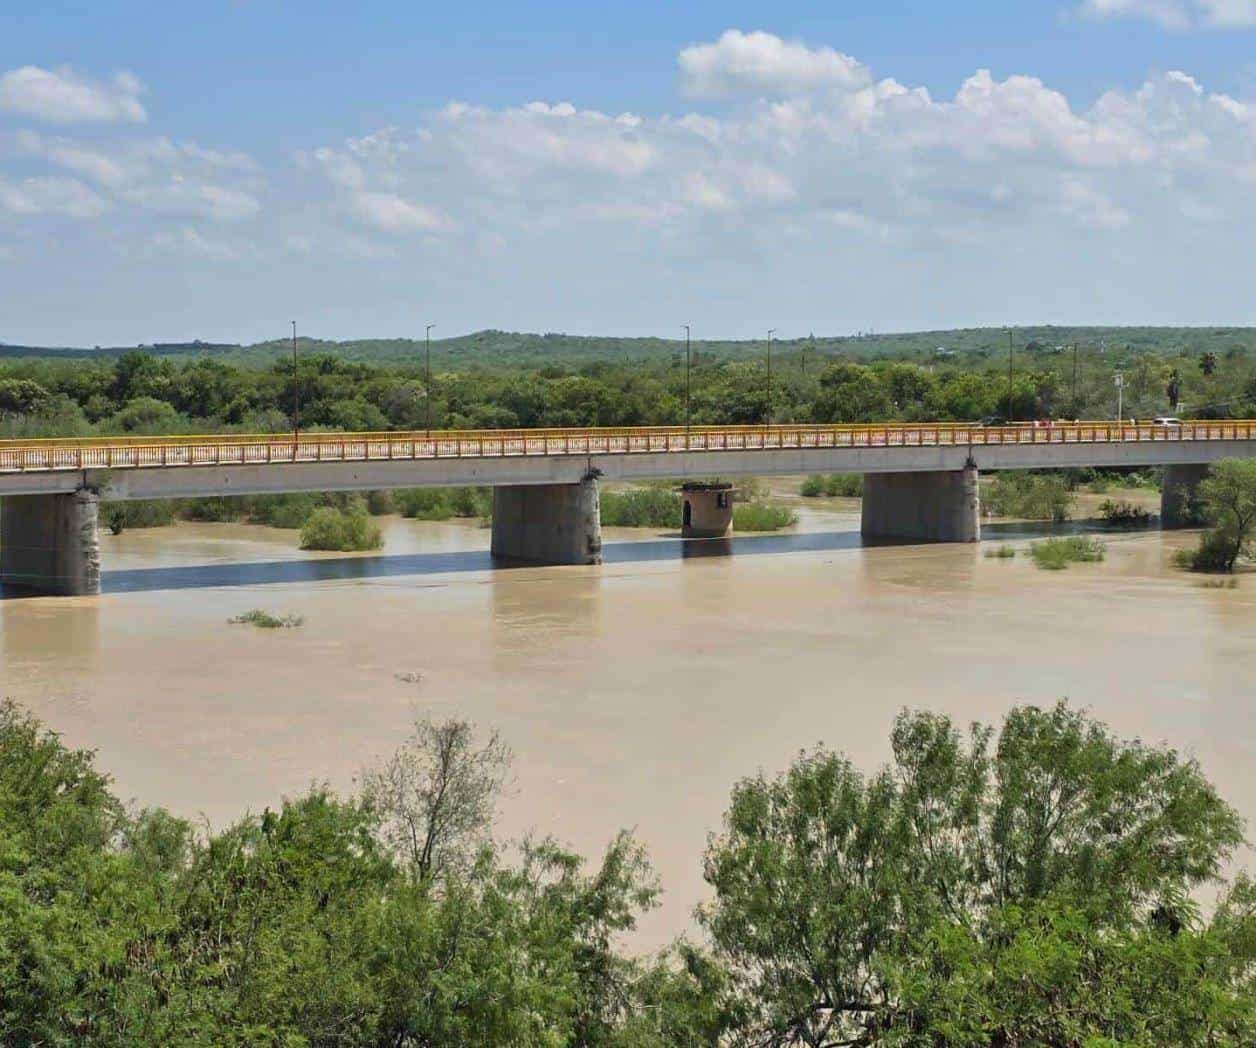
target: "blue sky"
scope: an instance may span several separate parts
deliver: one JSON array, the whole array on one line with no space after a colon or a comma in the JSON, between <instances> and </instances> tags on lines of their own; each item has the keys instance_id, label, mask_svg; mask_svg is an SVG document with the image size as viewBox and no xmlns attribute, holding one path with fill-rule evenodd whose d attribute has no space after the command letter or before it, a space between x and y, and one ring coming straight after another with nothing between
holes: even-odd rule
<instances>
[{"instance_id":1,"label":"blue sky","mask_svg":"<svg viewBox=\"0 0 1256 1048\"><path fill-rule=\"evenodd\" d=\"M1107 0L846 4L281 4L246 0L195 5L40 3L33 14L0 12L0 342L118 344L191 338L251 340L281 334L289 318L322 337L413 335L432 320L447 334L485 327L669 335L684 321L710 336L904 329L1015 322L1256 323L1246 264L1256 220L1256 0Z\"/></svg>"}]
</instances>

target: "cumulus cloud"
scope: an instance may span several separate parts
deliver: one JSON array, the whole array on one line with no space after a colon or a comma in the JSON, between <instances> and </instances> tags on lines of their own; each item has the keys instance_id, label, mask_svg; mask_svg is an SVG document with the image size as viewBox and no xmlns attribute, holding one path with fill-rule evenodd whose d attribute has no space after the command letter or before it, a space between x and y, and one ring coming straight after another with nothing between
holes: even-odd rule
<instances>
[{"instance_id":1,"label":"cumulus cloud","mask_svg":"<svg viewBox=\"0 0 1256 1048\"><path fill-rule=\"evenodd\" d=\"M1084 16L1096 19L1138 18L1150 21L1169 29L1182 30L1197 27L1218 28L1243 28L1256 26L1256 0L1083 0L1079 11Z\"/></svg>"},{"instance_id":2,"label":"cumulus cloud","mask_svg":"<svg viewBox=\"0 0 1256 1048\"><path fill-rule=\"evenodd\" d=\"M352 203L355 213L369 226L392 233L435 232L448 231L451 227L449 221L438 213L418 203L404 199L396 194L377 192L360 192L353 195Z\"/></svg>"},{"instance_id":3,"label":"cumulus cloud","mask_svg":"<svg viewBox=\"0 0 1256 1048\"><path fill-rule=\"evenodd\" d=\"M690 93L699 96L716 96L749 93L796 93L826 88L848 91L864 87L872 81L868 70L856 60L829 47L812 48L800 43L787 42L772 34L760 31L747 33L730 28L716 42L691 45L680 52L679 60L684 85Z\"/></svg>"},{"instance_id":4,"label":"cumulus cloud","mask_svg":"<svg viewBox=\"0 0 1256 1048\"><path fill-rule=\"evenodd\" d=\"M117 73L110 81L92 81L66 67L50 70L35 66L23 66L0 75L0 109L25 116L56 123L89 122L118 122L143 123L148 115L138 98L145 90L137 78L126 72Z\"/></svg>"}]
</instances>

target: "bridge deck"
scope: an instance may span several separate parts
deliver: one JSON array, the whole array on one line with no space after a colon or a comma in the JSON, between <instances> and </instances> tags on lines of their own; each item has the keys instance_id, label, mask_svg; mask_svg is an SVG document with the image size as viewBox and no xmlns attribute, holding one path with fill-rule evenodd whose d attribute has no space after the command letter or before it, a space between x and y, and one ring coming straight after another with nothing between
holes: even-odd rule
<instances>
[{"instance_id":1,"label":"bridge deck","mask_svg":"<svg viewBox=\"0 0 1256 1048\"><path fill-rule=\"evenodd\" d=\"M163 468L201 466L433 459L716 452L792 449L970 447L1135 443L1229 442L1256 440L1256 420L1187 422L1173 426L1092 422L989 427L959 423L899 423L852 426L813 425L591 429L341 433L164 436L0 441L0 473Z\"/></svg>"}]
</instances>

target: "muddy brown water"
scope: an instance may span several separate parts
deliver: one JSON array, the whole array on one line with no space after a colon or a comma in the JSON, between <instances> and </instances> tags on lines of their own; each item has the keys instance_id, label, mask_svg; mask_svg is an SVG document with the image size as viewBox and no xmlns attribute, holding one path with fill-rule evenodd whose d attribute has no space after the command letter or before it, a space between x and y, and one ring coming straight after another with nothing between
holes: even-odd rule
<instances>
[{"instance_id":1,"label":"muddy brown water","mask_svg":"<svg viewBox=\"0 0 1256 1048\"><path fill-rule=\"evenodd\" d=\"M718 828L731 785L742 776L781 769L799 749L823 740L871 770L887 757L890 720L904 704L946 711L962 721L998 719L1013 703L1069 700L1091 708L1123 735L1168 741L1195 756L1221 791L1250 820L1256 813L1256 732L1252 718L1256 659L1256 575L1233 590L1209 589L1169 566L1171 553L1193 536L1152 532L1111 536L1107 562L1054 573L1038 571L1024 554L1011 561L985 559L982 546L859 547L856 503L804 507L799 536L739 539L729 552L653 534L607 530L608 563L600 568L490 569L487 531L467 525L388 520L383 556L310 555L297 551L293 533L239 525L189 524L103 537L106 595L88 599L0 600L0 693L22 702L76 746L95 747L122 795L221 825L322 780L348 790L362 766L392 752L417 713L465 716L500 731L516 752L515 786L502 805L501 834L550 833L595 857L618 827L632 827L648 848L665 889L662 906L643 920L638 946L659 946L690 927L692 907L704 896L699 864L707 832ZM305 616L301 630L265 631L227 624L227 618L254 607ZM1023 551L1028 541L1013 527L1002 538Z\"/></svg>"}]
</instances>

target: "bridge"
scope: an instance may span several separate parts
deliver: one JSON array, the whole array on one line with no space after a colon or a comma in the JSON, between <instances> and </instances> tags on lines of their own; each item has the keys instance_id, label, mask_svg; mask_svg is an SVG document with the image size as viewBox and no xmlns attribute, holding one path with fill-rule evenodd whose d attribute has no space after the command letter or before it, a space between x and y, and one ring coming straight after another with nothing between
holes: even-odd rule
<instances>
[{"instance_id":1,"label":"bridge","mask_svg":"<svg viewBox=\"0 0 1256 1048\"><path fill-rule=\"evenodd\" d=\"M582 429L117 437L0 441L0 582L44 593L87 594L99 592L98 501L436 486L487 485L494 489L492 549L498 556L539 563L600 563L601 546L597 478L615 480L850 472L865 475L861 530L867 537L926 542L976 541L980 538L979 470L1165 466L1162 520L1167 527L1180 523L1180 507L1212 462L1228 457L1256 457L1256 419L1163 425L1086 422L991 427L965 423L915 423Z\"/></svg>"}]
</instances>

